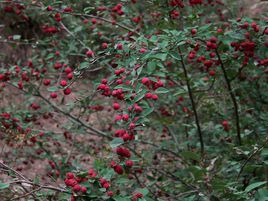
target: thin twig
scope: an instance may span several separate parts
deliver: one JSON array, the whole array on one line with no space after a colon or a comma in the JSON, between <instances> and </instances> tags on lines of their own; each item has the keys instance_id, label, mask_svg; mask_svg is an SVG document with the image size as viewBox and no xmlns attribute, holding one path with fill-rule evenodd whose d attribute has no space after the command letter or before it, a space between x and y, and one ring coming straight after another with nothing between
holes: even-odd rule
<instances>
[{"instance_id":1,"label":"thin twig","mask_svg":"<svg viewBox=\"0 0 268 201\"><path fill-rule=\"evenodd\" d=\"M246 160L241 167L241 168L238 174L237 179L239 178L244 169L246 165L259 151L263 149L263 148L268 142L268 136L265 141L262 145L263 146L261 146L254 151Z\"/></svg>"}]
</instances>

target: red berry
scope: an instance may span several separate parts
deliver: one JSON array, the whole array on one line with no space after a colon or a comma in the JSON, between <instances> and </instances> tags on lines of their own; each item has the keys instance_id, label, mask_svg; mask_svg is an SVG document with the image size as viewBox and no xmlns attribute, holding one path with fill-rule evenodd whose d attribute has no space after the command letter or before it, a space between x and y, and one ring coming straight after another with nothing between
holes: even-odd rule
<instances>
[{"instance_id":1,"label":"red berry","mask_svg":"<svg viewBox=\"0 0 268 201\"><path fill-rule=\"evenodd\" d=\"M191 32L192 35L194 35L198 32L197 31L196 29L192 29Z\"/></svg>"},{"instance_id":2,"label":"red berry","mask_svg":"<svg viewBox=\"0 0 268 201\"><path fill-rule=\"evenodd\" d=\"M87 188L85 187L81 187L81 191L82 193L86 193L87 192Z\"/></svg>"},{"instance_id":3,"label":"red berry","mask_svg":"<svg viewBox=\"0 0 268 201\"><path fill-rule=\"evenodd\" d=\"M114 110L119 110L120 108L120 104L118 103L114 103L113 106Z\"/></svg>"},{"instance_id":4,"label":"red berry","mask_svg":"<svg viewBox=\"0 0 268 201\"><path fill-rule=\"evenodd\" d=\"M97 19L96 18L92 18L91 21L92 24L96 24L97 23Z\"/></svg>"},{"instance_id":5,"label":"red berry","mask_svg":"<svg viewBox=\"0 0 268 201\"><path fill-rule=\"evenodd\" d=\"M66 88L65 90L64 88L64 93L65 95L69 95L71 93L71 89L70 88Z\"/></svg>"},{"instance_id":6,"label":"red berry","mask_svg":"<svg viewBox=\"0 0 268 201\"><path fill-rule=\"evenodd\" d=\"M113 195L113 191L108 191L107 194L107 196L112 197Z\"/></svg>"},{"instance_id":7,"label":"red berry","mask_svg":"<svg viewBox=\"0 0 268 201\"><path fill-rule=\"evenodd\" d=\"M56 92L52 92L50 95L50 96L52 99L57 98L57 93Z\"/></svg>"},{"instance_id":8,"label":"red berry","mask_svg":"<svg viewBox=\"0 0 268 201\"><path fill-rule=\"evenodd\" d=\"M102 43L102 46L100 46L104 49L107 49L108 48L108 44L106 43Z\"/></svg>"},{"instance_id":9,"label":"red berry","mask_svg":"<svg viewBox=\"0 0 268 201\"><path fill-rule=\"evenodd\" d=\"M129 119L129 115L128 114L124 114L123 113L122 118L124 121L128 121Z\"/></svg>"},{"instance_id":10,"label":"red berry","mask_svg":"<svg viewBox=\"0 0 268 201\"><path fill-rule=\"evenodd\" d=\"M147 99L151 99L152 98L152 94L149 92L145 94L145 98Z\"/></svg>"},{"instance_id":11,"label":"red berry","mask_svg":"<svg viewBox=\"0 0 268 201\"><path fill-rule=\"evenodd\" d=\"M118 174L123 174L123 170L122 166L118 165L117 164L114 168L114 171Z\"/></svg>"},{"instance_id":12,"label":"red berry","mask_svg":"<svg viewBox=\"0 0 268 201\"><path fill-rule=\"evenodd\" d=\"M138 51L141 53L144 53L148 51L144 48L142 48Z\"/></svg>"},{"instance_id":13,"label":"red berry","mask_svg":"<svg viewBox=\"0 0 268 201\"><path fill-rule=\"evenodd\" d=\"M107 182L103 184L103 188L108 189L110 186L111 185Z\"/></svg>"},{"instance_id":14,"label":"red berry","mask_svg":"<svg viewBox=\"0 0 268 201\"><path fill-rule=\"evenodd\" d=\"M63 87L67 86L67 81L63 80L61 80L60 85Z\"/></svg>"},{"instance_id":15,"label":"red berry","mask_svg":"<svg viewBox=\"0 0 268 201\"><path fill-rule=\"evenodd\" d=\"M229 125L228 121L226 120L225 119L222 123L223 126L225 127Z\"/></svg>"},{"instance_id":16,"label":"red berry","mask_svg":"<svg viewBox=\"0 0 268 201\"><path fill-rule=\"evenodd\" d=\"M209 73L210 76L215 76L215 74L216 74L214 70L210 70Z\"/></svg>"},{"instance_id":17,"label":"red berry","mask_svg":"<svg viewBox=\"0 0 268 201\"><path fill-rule=\"evenodd\" d=\"M120 43L119 44L118 43L116 47L118 50L122 50L123 49L123 45Z\"/></svg>"},{"instance_id":18,"label":"red berry","mask_svg":"<svg viewBox=\"0 0 268 201\"><path fill-rule=\"evenodd\" d=\"M73 187L73 191L75 192L79 192L81 190L81 186L77 184L74 186Z\"/></svg>"},{"instance_id":19,"label":"red berry","mask_svg":"<svg viewBox=\"0 0 268 201\"><path fill-rule=\"evenodd\" d=\"M71 74L72 70L70 67L66 67L64 71L65 71L65 73L69 74L70 72Z\"/></svg>"},{"instance_id":20,"label":"red berry","mask_svg":"<svg viewBox=\"0 0 268 201\"><path fill-rule=\"evenodd\" d=\"M73 78L73 73L72 72L68 74L67 77L69 80Z\"/></svg>"},{"instance_id":21,"label":"red berry","mask_svg":"<svg viewBox=\"0 0 268 201\"><path fill-rule=\"evenodd\" d=\"M142 78L142 82L141 80L142 84L144 84L145 85L149 83L150 81L150 79L146 77Z\"/></svg>"},{"instance_id":22,"label":"red berry","mask_svg":"<svg viewBox=\"0 0 268 201\"><path fill-rule=\"evenodd\" d=\"M48 6L47 9L47 11L52 11L53 10L52 6Z\"/></svg>"},{"instance_id":23,"label":"red berry","mask_svg":"<svg viewBox=\"0 0 268 201\"><path fill-rule=\"evenodd\" d=\"M133 162L132 160L127 160L125 163L126 166L130 168L132 167L134 163Z\"/></svg>"},{"instance_id":24,"label":"red berry","mask_svg":"<svg viewBox=\"0 0 268 201\"><path fill-rule=\"evenodd\" d=\"M158 95L154 94L152 96L153 101L154 100L158 100Z\"/></svg>"},{"instance_id":25,"label":"red berry","mask_svg":"<svg viewBox=\"0 0 268 201\"><path fill-rule=\"evenodd\" d=\"M44 85L46 86L50 85L51 81L48 79L44 79L43 82Z\"/></svg>"},{"instance_id":26,"label":"red berry","mask_svg":"<svg viewBox=\"0 0 268 201\"><path fill-rule=\"evenodd\" d=\"M74 174L72 172L68 172L66 175L66 178L69 179L74 179Z\"/></svg>"},{"instance_id":27,"label":"red berry","mask_svg":"<svg viewBox=\"0 0 268 201\"><path fill-rule=\"evenodd\" d=\"M86 53L87 57L93 57L94 56L94 52L92 50L88 50Z\"/></svg>"}]
</instances>

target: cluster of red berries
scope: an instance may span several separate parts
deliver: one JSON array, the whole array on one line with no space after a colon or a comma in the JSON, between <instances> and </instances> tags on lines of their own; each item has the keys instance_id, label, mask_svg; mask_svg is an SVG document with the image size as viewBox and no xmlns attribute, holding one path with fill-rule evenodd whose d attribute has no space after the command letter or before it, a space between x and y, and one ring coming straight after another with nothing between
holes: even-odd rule
<instances>
[{"instance_id":1,"label":"cluster of red berries","mask_svg":"<svg viewBox=\"0 0 268 201\"><path fill-rule=\"evenodd\" d=\"M129 151L130 150L124 147L117 147L116 149L116 153L120 156L122 157L129 158L131 157L131 152Z\"/></svg>"},{"instance_id":2,"label":"cluster of red berries","mask_svg":"<svg viewBox=\"0 0 268 201\"><path fill-rule=\"evenodd\" d=\"M24 11L26 7L25 6L18 3L13 3L15 2L10 1L10 4L4 7L4 12L9 13L14 13L19 16L21 17L21 19L28 21L29 17L28 19L28 15L27 17L23 12Z\"/></svg>"},{"instance_id":3,"label":"cluster of red berries","mask_svg":"<svg viewBox=\"0 0 268 201\"><path fill-rule=\"evenodd\" d=\"M59 32L59 29L57 27L45 25L42 27L42 31L45 33L52 34L54 34Z\"/></svg>"},{"instance_id":4,"label":"cluster of red berries","mask_svg":"<svg viewBox=\"0 0 268 201\"><path fill-rule=\"evenodd\" d=\"M106 179L102 177L99 177L94 169L89 169L86 177L81 177L77 176L73 173L72 172L68 172L66 175L65 182L66 186L72 188L73 194L71 198L72 201L74 201L76 200L74 194L78 195L82 195L87 193L88 190L87 187L83 186L81 183L88 181L90 179L94 179L99 182L99 187L101 188L105 188L106 190L106 195L110 197L112 197L114 194L112 190L108 191L108 190L111 186L110 182ZM119 172L119 168L117 168L118 170Z\"/></svg>"},{"instance_id":5,"label":"cluster of red berries","mask_svg":"<svg viewBox=\"0 0 268 201\"><path fill-rule=\"evenodd\" d=\"M135 138L134 134L129 134L126 130L122 129L118 129L120 130L116 130L114 134L115 137L119 137L123 139L125 142L128 141L134 140Z\"/></svg>"},{"instance_id":6,"label":"cluster of red berries","mask_svg":"<svg viewBox=\"0 0 268 201\"><path fill-rule=\"evenodd\" d=\"M173 0L169 2L169 5L173 7L177 7L177 6L181 8L185 7L184 6L184 4L182 0Z\"/></svg>"},{"instance_id":7,"label":"cluster of red berries","mask_svg":"<svg viewBox=\"0 0 268 201\"><path fill-rule=\"evenodd\" d=\"M64 180L67 187L71 187L73 191L73 192L78 193L78 192L85 193L87 192L87 188L80 185L79 184L80 182L88 180L86 179L88 178L84 178L76 177L72 172L68 172L66 175L66 176L65 180Z\"/></svg>"},{"instance_id":8,"label":"cluster of red berries","mask_svg":"<svg viewBox=\"0 0 268 201\"><path fill-rule=\"evenodd\" d=\"M155 91L157 89L164 86L163 82L162 82L159 78L157 82L151 80L147 77L143 77L141 81L141 83L147 87L147 89L151 90L151 89ZM146 96L148 97L145 97L149 99L150 97ZM152 99L154 99L153 97Z\"/></svg>"},{"instance_id":9,"label":"cluster of red berries","mask_svg":"<svg viewBox=\"0 0 268 201\"><path fill-rule=\"evenodd\" d=\"M196 5L200 5L203 4L203 0L189 0L189 4L192 6Z\"/></svg>"},{"instance_id":10,"label":"cluster of red berries","mask_svg":"<svg viewBox=\"0 0 268 201\"><path fill-rule=\"evenodd\" d=\"M118 4L112 8L112 12L117 13L119 15L123 15L124 13L122 9L123 5L120 3Z\"/></svg>"}]
</instances>

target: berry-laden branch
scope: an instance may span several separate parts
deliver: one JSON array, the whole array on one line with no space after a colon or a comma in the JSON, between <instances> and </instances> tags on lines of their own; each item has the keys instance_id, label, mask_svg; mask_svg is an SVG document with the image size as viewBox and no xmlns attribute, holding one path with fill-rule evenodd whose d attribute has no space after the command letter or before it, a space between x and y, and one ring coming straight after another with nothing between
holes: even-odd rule
<instances>
[{"instance_id":1,"label":"berry-laden branch","mask_svg":"<svg viewBox=\"0 0 268 201\"><path fill-rule=\"evenodd\" d=\"M82 126L91 131L90 134L99 136L107 138L111 140L112 138L112 137L108 135L104 132L89 125L88 125L84 122L78 118L71 114L67 112L66 112L52 103L46 98L38 91L34 91L37 93L32 95L40 98L53 108L56 112L57 111L73 120L78 123ZM21 89L20 89L15 85L10 82L5 82L11 86L16 88L25 93L28 93L25 90Z\"/></svg>"},{"instance_id":2,"label":"berry-laden branch","mask_svg":"<svg viewBox=\"0 0 268 201\"><path fill-rule=\"evenodd\" d=\"M189 78L186 67L184 61L182 53L180 47L178 47L179 55L180 55L180 59L184 74L184 76L186 80L186 84L188 92L189 98L190 96L191 103L195 118L195 122L197 127L198 137L199 135L199 140L201 148L201 153L203 157L204 153L204 146L203 135L202 133L200 124L199 119L196 108L196 104L195 103L194 98L190 84Z\"/></svg>"},{"instance_id":3,"label":"berry-laden branch","mask_svg":"<svg viewBox=\"0 0 268 201\"><path fill-rule=\"evenodd\" d=\"M223 73L224 78L227 85L228 91L230 95L231 99L233 103L235 113L236 127L237 137L239 146L240 145L242 145L242 143L240 129L240 123L239 114L238 110L239 110L235 95L232 89L231 83L229 79L223 62L217 48L216 47L215 52L220 63L221 68Z\"/></svg>"}]
</instances>

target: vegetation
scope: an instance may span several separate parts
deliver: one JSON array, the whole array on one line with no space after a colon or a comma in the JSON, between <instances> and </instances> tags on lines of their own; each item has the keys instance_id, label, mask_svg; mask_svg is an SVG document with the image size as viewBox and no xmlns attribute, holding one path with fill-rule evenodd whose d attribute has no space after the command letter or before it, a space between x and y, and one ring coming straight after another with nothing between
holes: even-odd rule
<instances>
[{"instance_id":1,"label":"vegetation","mask_svg":"<svg viewBox=\"0 0 268 201\"><path fill-rule=\"evenodd\" d=\"M268 15L248 17L237 1L218 0L122 0L54 1L50 0L20 1L7 0L1 2L1 19L0 118L0 192L2 200L32 200L83 201L94 200L127 201L178 200L187 201L248 200L263 201L268 200L268 139L267 135L268 115Z\"/></svg>"}]
</instances>

